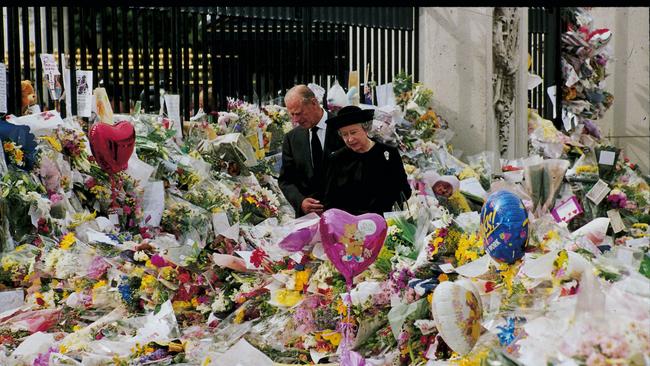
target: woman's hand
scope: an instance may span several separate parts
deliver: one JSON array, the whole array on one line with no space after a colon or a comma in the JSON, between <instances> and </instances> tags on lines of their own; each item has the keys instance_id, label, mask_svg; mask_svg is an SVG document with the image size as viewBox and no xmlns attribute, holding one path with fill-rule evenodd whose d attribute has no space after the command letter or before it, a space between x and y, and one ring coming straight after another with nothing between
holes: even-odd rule
<instances>
[{"instance_id":1,"label":"woman's hand","mask_svg":"<svg viewBox=\"0 0 650 366\"><path fill-rule=\"evenodd\" d=\"M320 202L320 201L313 198L308 197L303 200L301 204L301 208L304 213L307 214L314 212L320 215L323 211L323 206Z\"/></svg>"}]
</instances>

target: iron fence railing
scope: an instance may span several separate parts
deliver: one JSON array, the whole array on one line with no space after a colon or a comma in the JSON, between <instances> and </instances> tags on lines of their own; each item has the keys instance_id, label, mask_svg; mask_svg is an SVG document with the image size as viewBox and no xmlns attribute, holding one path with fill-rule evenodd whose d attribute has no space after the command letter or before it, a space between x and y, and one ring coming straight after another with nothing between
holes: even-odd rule
<instances>
[{"instance_id":1,"label":"iron fence railing","mask_svg":"<svg viewBox=\"0 0 650 366\"><path fill-rule=\"evenodd\" d=\"M202 105L205 111L226 109L226 97L235 97L259 103L276 98L295 83L315 82L325 87L335 79L346 85L348 70L359 69L360 83L365 83L365 65L371 64L371 79L388 83L400 69L416 74L417 8L409 7L382 8L334 7L1 7L0 15L0 61L7 65L9 114L20 112L20 80L30 80L35 83L39 104L51 109L57 107L47 93L39 57L40 53L52 53L61 66L60 53L66 53L70 70L92 70L94 84L106 87L116 112L128 112L139 99L146 110L159 110L161 89L181 96L181 113L186 120ZM66 116L66 108L76 115L76 101L73 97L68 106L63 103L58 106ZM352 48L351 38L363 40ZM76 78L71 77L71 89L75 90Z\"/></svg>"},{"instance_id":2,"label":"iron fence railing","mask_svg":"<svg viewBox=\"0 0 650 366\"><path fill-rule=\"evenodd\" d=\"M560 23L559 8L529 7L528 12L528 48L532 63L530 71L543 79L543 83L528 92L529 107L537 110L540 115L547 119L554 120L555 125L560 127L559 120L561 116L561 99L562 91L561 87L556 87L556 102L552 100L547 91L552 85L562 85L562 77L560 65Z\"/></svg>"}]
</instances>

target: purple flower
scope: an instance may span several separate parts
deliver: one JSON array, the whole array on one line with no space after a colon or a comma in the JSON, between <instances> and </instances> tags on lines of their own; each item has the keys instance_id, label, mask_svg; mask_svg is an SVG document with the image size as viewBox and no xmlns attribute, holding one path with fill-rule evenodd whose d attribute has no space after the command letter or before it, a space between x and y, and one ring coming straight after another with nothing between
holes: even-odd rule
<instances>
[{"instance_id":1,"label":"purple flower","mask_svg":"<svg viewBox=\"0 0 650 366\"><path fill-rule=\"evenodd\" d=\"M57 353L57 348L55 347L51 347L44 353L40 353L34 360L32 366L49 366L49 362L50 354L53 353Z\"/></svg>"},{"instance_id":2,"label":"purple flower","mask_svg":"<svg viewBox=\"0 0 650 366\"><path fill-rule=\"evenodd\" d=\"M168 264L165 259L161 256L157 254L154 254L150 259L152 264L159 268L167 266Z\"/></svg>"}]
</instances>

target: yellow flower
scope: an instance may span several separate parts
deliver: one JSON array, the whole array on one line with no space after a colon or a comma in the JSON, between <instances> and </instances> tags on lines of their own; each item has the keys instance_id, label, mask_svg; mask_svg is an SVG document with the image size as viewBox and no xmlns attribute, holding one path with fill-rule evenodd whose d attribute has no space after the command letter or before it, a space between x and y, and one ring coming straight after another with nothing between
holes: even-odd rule
<instances>
[{"instance_id":1,"label":"yellow flower","mask_svg":"<svg viewBox=\"0 0 650 366\"><path fill-rule=\"evenodd\" d=\"M241 324L244 318L245 313L244 308L245 307L240 307L240 308L236 310L235 316L233 320L234 323L237 324Z\"/></svg>"},{"instance_id":2,"label":"yellow flower","mask_svg":"<svg viewBox=\"0 0 650 366\"><path fill-rule=\"evenodd\" d=\"M175 312L179 312L190 308L191 306L190 302L186 301L173 301L172 305Z\"/></svg>"},{"instance_id":3,"label":"yellow flower","mask_svg":"<svg viewBox=\"0 0 650 366\"><path fill-rule=\"evenodd\" d=\"M98 288L106 286L107 284L106 280L102 280L98 281L94 286L93 284L93 289L98 289Z\"/></svg>"},{"instance_id":4,"label":"yellow flower","mask_svg":"<svg viewBox=\"0 0 650 366\"><path fill-rule=\"evenodd\" d=\"M60 152L62 151L62 147L59 141L59 140L52 136L42 136L41 139L46 140L51 146L55 151Z\"/></svg>"},{"instance_id":5,"label":"yellow flower","mask_svg":"<svg viewBox=\"0 0 650 366\"><path fill-rule=\"evenodd\" d=\"M339 345L342 338L341 334L337 332L329 330L326 330L320 333L323 339L329 341L333 346L337 346Z\"/></svg>"},{"instance_id":6,"label":"yellow flower","mask_svg":"<svg viewBox=\"0 0 650 366\"><path fill-rule=\"evenodd\" d=\"M304 269L306 270L296 272L295 275L295 283L294 290L301 291L305 288L309 281L309 278L311 273L311 269Z\"/></svg>"},{"instance_id":7,"label":"yellow flower","mask_svg":"<svg viewBox=\"0 0 650 366\"><path fill-rule=\"evenodd\" d=\"M78 331L83 328L82 326L78 325L74 325L72 329L73 329L74 332Z\"/></svg>"},{"instance_id":8,"label":"yellow flower","mask_svg":"<svg viewBox=\"0 0 650 366\"><path fill-rule=\"evenodd\" d=\"M68 232L62 239L60 243L60 248L64 250L68 250L76 241L76 238L74 232Z\"/></svg>"},{"instance_id":9,"label":"yellow flower","mask_svg":"<svg viewBox=\"0 0 650 366\"><path fill-rule=\"evenodd\" d=\"M447 274L445 273L441 273L438 277L439 282L441 283L449 280L449 278Z\"/></svg>"},{"instance_id":10,"label":"yellow flower","mask_svg":"<svg viewBox=\"0 0 650 366\"><path fill-rule=\"evenodd\" d=\"M91 188L90 187L90 192L96 196L99 200L105 199L103 200L109 199L111 195L111 191L103 186L99 185L96 185Z\"/></svg>"},{"instance_id":11,"label":"yellow flower","mask_svg":"<svg viewBox=\"0 0 650 366\"><path fill-rule=\"evenodd\" d=\"M287 307L293 306L302 300L302 296L299 291L284 289L278 289L275 294L275 301L281 305Z\"/></svg>"},{"instance_id":12,"label":"yellow flower","mask_svg":"<svg viewBox=\"0 0 650 366\"><path fill-rule=\"evenodd\" d=\"M154 275L146 274L148 275L143 276L141 281L140 290L142 290L147 291L145 290L150 289L154 288L157 283L156 277L152 276Z\"/></svg>"},{"instance_id":13,"label":"yellow flower","mask_svg":"<svg viewBox=\"0 0 650 366\"><path fill-rule=\"evenodd\" d=\"M455 253L455 257L459 265L478 259L479 256L484 254L483 244L481 238L475 233L470 234L464 234L459 238L458 245L457 249Z\"/></svg>"},{"instance_id":14,"label":"yellow flower","mask_svg":"<svg viewBox=\"0 0 650 366\"><path fill-rule=\"evenodd\" d=\"M211 358L208 355L204 360L201 366L210 366L210 365L212 362Z\"/></svg>"},{"instance_id":15,"label":"yellow flower","mask_svg":"<svg viewBox=\"0 0 650 366\"><path fill-rule=\"evenodd\" d=\"M156 269L159 268L154 265L152 263L150 259L147 259L145 263L145 267L148 268L156 270Z\"/></svg>"},{"instance_id":16,"label":"yellow flower","mask_svg":"<svg viewBox=\"0 0 650 366\"><path fill-rule=\"evenodd\" d=\"M10 152L12 151L14 147L14 143L12 142L5 142L3 145L3 147L6 152Z\"/></svg>"},{"instance_id":17,"label":"yellow flower","mask_svg":"<svg viewBox=\"0 0 650 366\"><path fill-rule=\"evenodd\" d=\"M433 292L427 295L427 301L430 305L432 303L433 297Z\"/></svg>"},{"instance_id":18,"label":"yellow flower","mask_svg":"<svg viewBox=\"0 0 650 366\"><path fill-rule=\"evenodd\" d=\"M467 201L464 195L458 190L455 190L449 198L449 202L460 211L463 212L470 212L471 210Z\"/></svg>"},{"instance_id":19,"label":"yellow flower","mask_svg":"<svg viewBox=\"0 0 650 366\"><path fill-rule=\"evenodd\" d=\"M131 270L131 275L134 276L139 277L143 276L145 270L143 267L139 267L139 266Z\"/></svg>"},{"instance_id":20,"label":"yellow flower","mask_svg":"<svg viewBox=\"0 0 650 366\"><path fill-rule=\"evenodd\" d=\"M435 237L431 244L432 248L433 246L433 252L432 250L431 255L435 255L438 254L439 248L444 239L441 237Z\"/></svg>"},{"instance_id":21,"label":"yellow flower","mask_svg":"<svg viewBox=\"0 0 650 366\"><path fill-rule=\"evenodd\" d=\"M176 273L176 272L171 266L167 266L160 269L160 277L161 277L166 280L170 281L175 277ZM151 263L149 259L148 261L146 262Z\"/></svg>"},{"instance_id":22,"label":"yellow flower","mask_svg":"<svg viewBox=\"0 0 650 366\"><path fill-rule=\"evenodd\" d=\"M64 354L68 352L68 349L66 345L64 344L62 344L59 349L59 353Z\"/></svg>"},{"instance_id":23,"label":"yellow flower","mask_svg":"<svg viewBox=\"0 0 650 366\"><path fill-rule=\"evenodd\" d=\"M489 352L486 348L478 352L471 353L456 361L452 361L452 364L455 364L459 366L482 366L483 362L487 357Z\"/></svg>"},{"instance_id":24,"label":"yellow flower","mask_svg":"<svg viewBox=\"0 0 650 366\"><path fill-rule=\"evenodd\" d=\"M577 174L586 173L596 173L599 171L598 170L597 166L593 165L581 165L583 166L579 166L576 168L576 172Z\"/></svg>"},{"instance_id":25,"label":"yellow flower","mask_svg":"<svg viewBox=\"0 0 650 366\"><path fill-rule=\"evenodd\" d=\"M477 179L481 177L471 168L472 167L466 166L460 173L458 177L459 180L463 180L467 178L472 178L472 177L477 178Z\"/></svg>"},{"instance_id":26,"label":"yellow flower","mask_svg":"<svg viewBox=\"0 0 650 366\"><path fill-rule=\"evenodd\" d=\"M516 263L511 265L502 262L499 266L499 274L501 278L507 289L508 296L511 296L513 292L514 282L514 278L518 271L519 267Z\"/></svg>"},{"instance_id":27,"label":"yellow flower","mask_svg":"<svg viewBox=\"0 0 650 366\"><path fill-rule=\"evenodd\" d=\"M18 262L8 257L3 257L1 261L3 271L8 272L14 267L16 267L18 266Z\"/></svg>"},{"instance_id":28,"label":"yellow flower","mask_svg":"<svg viewBox=\"0 0 650 366\"><path fill-rule=\"evenodd\" d=\"M23 151L19 149L16 149L14 153L14 157L17 162L20 163L23 161L24 155Z\"/></svg>"},{"instance_id":29,"label":"yellow flower","mask_svg":"<svg viewBox=\"0 0 650 366\"><path fill-rule=\"evenodd\" d=\"M91 221L95 219L97 214L97 211L92 211L94 212L90 214L80 213L75 213L73 216L72 222L71 223L68 227L71 229L73 229L87 221Z\"/></svg>"},{"instance_id":30,"label":"yellow flower","mask_svg":"<svg viewBox=\"0 0 650 366\"><path fill-rule=\"evenodd\" d=\"M346 316L347 314L347 307L340 298L339 298L337 302L337 307L336 307L338 314L342 316Z\"/></svg>"}]
</instances>

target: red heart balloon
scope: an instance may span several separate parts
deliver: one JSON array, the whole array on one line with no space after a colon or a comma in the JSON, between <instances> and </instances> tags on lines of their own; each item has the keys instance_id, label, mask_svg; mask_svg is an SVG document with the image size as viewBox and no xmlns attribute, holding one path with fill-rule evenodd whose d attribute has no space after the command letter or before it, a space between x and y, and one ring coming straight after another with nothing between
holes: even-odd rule
<instances>
[{"instance_id":1,"label":"red heart balloon","mask_svg":"<svg viewBox=\"0 0 650 366\"><path fill-rule=\"evenodd\" d=\"M135 144L135 131L133 125L126 121L121 121L114 125L98 122L93 125L89 134L89 139L92 153L100 167L108 173L114 174L124 170L128 167L128 161L133 152Z\"/></svg>"}]
</instances>

